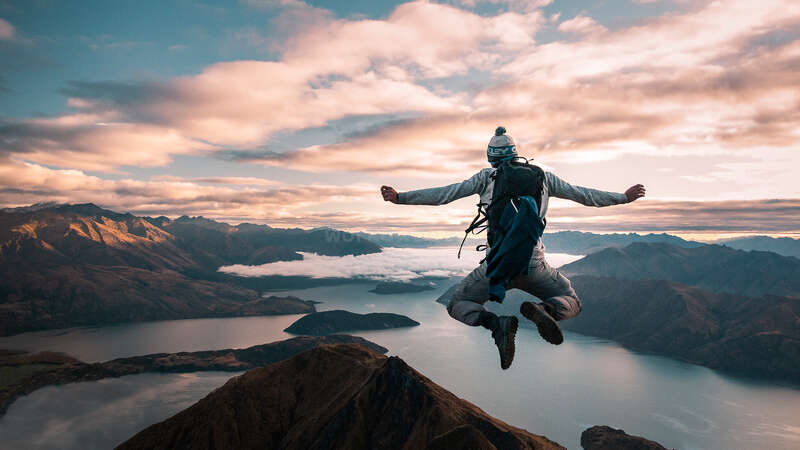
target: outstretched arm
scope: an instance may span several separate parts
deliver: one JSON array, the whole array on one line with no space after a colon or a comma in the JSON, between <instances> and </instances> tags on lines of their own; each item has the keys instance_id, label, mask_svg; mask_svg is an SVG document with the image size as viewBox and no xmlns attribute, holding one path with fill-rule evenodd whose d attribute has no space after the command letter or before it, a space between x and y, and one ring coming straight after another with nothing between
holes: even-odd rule
<instances>
[{"instance_id":1,"label":"outstretched arm","mask_svg":"<svg viewBox=\"0 0 800 450\"><path fill-rule=\"evenodd\" d=\"M467 196L475 194L480 194L488 181L489 171L484 170L476 174L470 178L461 182L441 187L437 187L404 192L399 193L393 188L389 186L381 186L381 192L384 200L394 203L420 205L442 205Z\"/></svg>"},{"instance_id":2,"label":"outstretched arm","mask_svg":"<svg viewBox=\"0 0 800 450\"><path fill-rule=\"evenodd\" d=\"M640 184L636 184L628 189L625 194L629 202L633 202L639 198L644 197L646 192L644 185Z\"/></svg>"},{"instance_id":3,"label":"outstretched arm","mask_svg":"<svg viewBox=\"0 0 800 450\"><path fill-rule=\"evenodd\" d=\"M605 191L572 185L551 173L547 172L546 178L549 194L554 197L568 199L585 205L598 207L614 205L632 202L645 195L645 189L643 185L639 184L631 187L624 193L618 193Z\"/></svg>"}]
</instances>

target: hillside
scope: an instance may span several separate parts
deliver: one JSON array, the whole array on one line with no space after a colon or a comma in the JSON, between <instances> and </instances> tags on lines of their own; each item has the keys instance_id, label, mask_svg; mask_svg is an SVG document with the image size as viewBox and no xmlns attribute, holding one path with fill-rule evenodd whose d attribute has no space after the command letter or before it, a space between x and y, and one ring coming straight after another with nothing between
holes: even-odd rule
<instances>
[{"instance_id":1,"label":"hillside","mask_svg":"<svg viewBox=\"0 0 800 450\"><path fill-rule=\"evenodd\" d=\"M234 226L199 217L182 217L173 221L165 217L151 218L118 213L90 204L74 205L42 205L38 207L7 209L0 212L0 336L32 330L133 321L260 314L311 312L308 308L280 310L260 300L260 291L271 287L270 280L238 277L217 272L220 265L239 264L261 264L275 261L301 259L300 250L332 255L359 254L381 251L378 245L340 231L336 240L319 231L277 229L262 225L243 224Z\"/></svg>"},{"instance_id":2,"label":"hillside","mask_svg":"<svg viewBox=\"0 0 800 450\"><path fill-rule=\"evenodd\" d=\"M300 449L316 448L393 449L461 448L466 441L474 448L523 449L558 449L562 447L544 437L535 435L495 419L467 401L458 398L422 375L397 357L384 357L361 346L344 344L318 347L282 362L252 370L231 380L189 408L162 422L145 429L118 447L122 449L213 448L267 448Z\"/></svg>"},{"instance_id":3,"label":"hillside","mask_svg":"<svg viewBox=\"0 0 800 450\"><path fill-rule=\"evenodd\" d=\"M726 293L718 293L665 280L625 280L613 278L579 275L571 277L571 281L582 302L583 310L577 317L559 323L563 329L587 335L613 340L628 348L675 358L716 369L770 379L800 381L800 298L773 296L749 297ZM523 301L540 301L534 297L517 289L509 290L502 304L487 302L487 308L496 314L520 316L520 326L535 327L532 323L522 318L518 311ZM455 289L455 285L436 300L446 305Z\"/></svg>"},{"instance_id":4,"label":"hillside","mask_svg":"<svg viewBox=\"0 0 800 450\"><path fill-rule=\"evenodd\" d=\"M800 381L800 298L769 296L755 298L723 293L716 293L663 280L646 280L634 281L576 275L571 281L583 303L583 312L576 317L560 324L564 329L584 334L614 340L629 348L670 356L716 369L746 374L764 378Z\"/></svg>"},{"instance_id":5,"label":"hillside","mask_svg":"<svg viewBox=\"0 0 800 450\"><path fill-rule=\"evenodd\" d=\"M662 243L635 243L623 248L610 248L587 256L575 262L562 266L559 270L569 276L581 274L634 280L645 279L668 280L717 292L726 292L746 296L760 296L768 294L783 296L800 296L800 260L769 252L737 250L717 245L706 245L694 248L684 248Z\"/></svg>"},{"instance_id":6,"label":"hillside","mask_svg":"<svg viewBox=\"0 0 800 450\"><path fill-rule=\"evenodd\" d=\"M602 234L574 231L560 231L553 233L545 233L542 240L548 252L557 253L564 253L576 255L587 255L607 248L624 247L633 243L664 243L686 248L698 247L706 244L693 241L687 241L679 237L665 233L655 234L620 233Z\"/></svg>"}]
</instances>

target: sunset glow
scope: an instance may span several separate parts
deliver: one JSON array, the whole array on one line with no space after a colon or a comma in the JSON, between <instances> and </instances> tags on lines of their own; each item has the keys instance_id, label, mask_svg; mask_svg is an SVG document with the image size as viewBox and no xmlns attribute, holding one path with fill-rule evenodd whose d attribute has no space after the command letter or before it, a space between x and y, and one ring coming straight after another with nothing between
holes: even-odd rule
<instances>
[{"instance_id":1,"label":"sunset glow","mask_svg":"<svg viewBox=\"0 0 800 450\"><path fill-rule=\"evenodd\" d=\"M459 200L447 207L389 207L377 191L383 183L402 191L457 182L486 166L485 147L495 127L502 124L516 140L520 151L573 184L620 192L637 182L647 185L647 198L624 208L587 208L555 200L548 215L548 231L667 232L704 240L750 234L800 237L800 4L795 0L677 0L596 2L489 0L339 2L290 0L245 0L225 2L172 2L100 3L0 1L0 206L13 207L42 202L93 203L116 211L155 216L201 215L218 220L304 227L330 226L346 230L444 236L458 235L473 215L476 198Z\"/></svg>"}]
</instances>

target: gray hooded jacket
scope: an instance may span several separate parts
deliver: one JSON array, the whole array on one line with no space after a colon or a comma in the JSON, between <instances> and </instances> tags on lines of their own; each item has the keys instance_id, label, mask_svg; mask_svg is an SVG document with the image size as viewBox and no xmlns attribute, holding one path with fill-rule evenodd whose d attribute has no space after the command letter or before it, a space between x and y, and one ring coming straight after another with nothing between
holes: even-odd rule
<instances>
[{"instance_id":1,"label":"gray hooded jacket","mask_svg":"<svg viewBox=\"0 0 800 450\"><path fill-rule=\"evenodd\" d=\"M445 186L403 192L398 194L398 203L413 205L439 205L446 204L461 198L476 194L480 195L480 202L487 204L491 201L494 183L490 175L497 169L491 168L484 168L473 176L461 182ZM544 218L547 211L550 196L571 200L587 206L600 207L628 203L628 199L624 193L617 193L576 186L570 184L550 172L545 172L545 182L543 188L540 217ZM534 250L534 257L543 257L544 248L541 239Z\"/></svg>"}]
</instances>

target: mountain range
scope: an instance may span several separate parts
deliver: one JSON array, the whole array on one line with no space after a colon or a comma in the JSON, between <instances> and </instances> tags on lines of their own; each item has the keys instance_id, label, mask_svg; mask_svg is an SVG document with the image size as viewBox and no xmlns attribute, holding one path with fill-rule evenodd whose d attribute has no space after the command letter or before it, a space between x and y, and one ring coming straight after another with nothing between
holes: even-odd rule
<instances>
[{"instance_id":1,"label":"mountain range","mask_svg":"<svg viewBox=\"0 0 800 450\"><path fill-rule=\"evenodd\" d=\"M590 254L609 247L623 247L636 242L660 242L688 248L701 246L706 244L700 242L688 241L676 236L664 233L656 234L620 233L602 234L574 231L546 232L541 239L549 252L582 255ZM398 234L376 234L360 232L355 234L385 247L395 247L422 248L436 246L447 246L460 245L462 238L458 237L442 238L423 238L414 236ZM468 248L482 242L485 237L479 235L475 236L470 235L464 245Z\"/></svg>"},{"instance_id":2,"label":"mountain range","mask_svg":"<svg viewBox=\"0 0 800 450\"><path fill-rule=\"evenodd\" d=\"M800 295L797 259L766 252L736 250L715 245L687 249L664 244L635 243L623 248L605 249L559 269L569 277L583 305L583 310L577 317L560 323L564 329L587 335L614 340L628 348L668 356L730 372L794 382L800 381ZM540 300L519 290L509 290L502 304L487 302L487 309L502 315L518 315L521 302ZM436 301L446 305L455 289L454 285ZM528 320L521 320L521 326L534 326Z\"/></svg>"},{"instance_id":3,"label":"mountain range","mask_svg":"<svg viewBox=\"0 0 800 450\"><path fill-rule=\"evenodd\" d=\"M783 256L771 252L738 250L718 245L705 245L693 248L684 248L662 243L635 243L623 248L607 248L572 263L562 266L559 270L567 275L590 275L631 280L650 279L668 280L687 285L700 287L715 292L725 292L745 296L761 296L767 294L782 296L800 296L800 259Z\"/></svg>"},{"instance_id":4,"label":"mountain range","mask_svg":"<svg viewBox=\"0 0 800 450\"><path fill-rule=\"evenodd\" d=\"M786 256L792 256L800 259L800 239L795 239L787 237L775 238L767 236L749 236L747 237L721 240L715 243L736 249L745 250L753 250L768 251L780 254Z\"/></svg>"},{"instance_id":5,"label":"mountain range","mask_svg":"<svg viewBox=\"0 0 800 450\"><path fill-rule=\"evenodd\" d=\"M664 233L655 234L621 233L602 234L574 231L560 231L553 233L547 233L543 235L542 240L548 252L578 255L587 255L608 248L624 247L634 243L663 243L685 248L703 247L704 243L693 241L688 241L676 236Z\"/></svg>"},{"instance_id":6,"label":"mountain range","mask_svg":"<svg viewBox=\"0 0 800 450\"><path fill-rule=\"evenodd\" d=\"M275 313L274 304L268 305L260 297L260 291L270 287L268 281L217 273L219 266L234 264L262 264L276 261L302 259L300 252L313 252L326 255L355 255L379 252L380 246L348 233L318 230L278 229L264 225L244 224L233 226L200 217L181 217L175 220L164 217L151 218L119 213L90 204L71 204L0 210L0 336L34 330L132 321L240 315L243 308L250 314Z\"/></svg>"}]
</instances>

